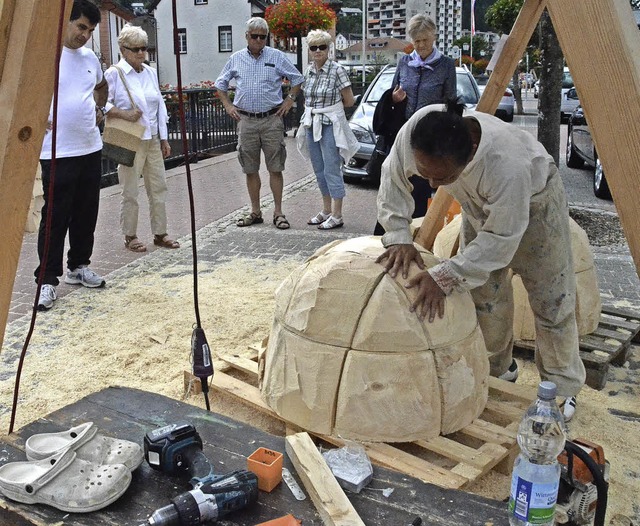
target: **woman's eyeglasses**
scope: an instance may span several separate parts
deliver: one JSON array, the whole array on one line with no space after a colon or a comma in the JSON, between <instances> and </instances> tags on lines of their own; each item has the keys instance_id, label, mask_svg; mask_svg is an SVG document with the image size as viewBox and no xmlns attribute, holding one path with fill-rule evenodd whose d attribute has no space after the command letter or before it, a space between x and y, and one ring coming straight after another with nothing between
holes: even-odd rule
<instances>
[{"instance_id":1,"label":"woman's eyeglasses","mask_svg":"<svg viewBox=\"0 0 640 526\"><path fill-rule=\"evenodd\" d=\"M255 40L259 39L262 40L266 40L267 36L268 35L262 34L250 34L250 37Z\"/></svg>"},{"instance_id":2,"label":"woman's eyeglasses","mask_svg":"<svg viewBox=\"0 0 640 526\"><path fill-rule=\"evenodd\" d=\"M136 47L132 47L122 46L126 49L134 53L145 52L148 50L147 46Z\"/></svg>"},{"instance_id":3,"label":"woman's eyeglasses","mask_svg":"<svg viewBox=\"0 0 640 526\"><path fill-rule=\"evenodd\" d=\"M314 52L318 50L324 51L325 50L328 48L328 45L324 44L320 45L313 45L309 46L310 51Z\"/></svg>"}]
</instances>

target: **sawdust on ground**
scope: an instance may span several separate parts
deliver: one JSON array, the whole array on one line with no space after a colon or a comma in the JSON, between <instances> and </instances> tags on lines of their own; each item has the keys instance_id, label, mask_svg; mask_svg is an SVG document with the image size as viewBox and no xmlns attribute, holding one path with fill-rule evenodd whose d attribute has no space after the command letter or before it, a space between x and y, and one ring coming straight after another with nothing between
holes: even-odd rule
<instances>
[{"instance_id":1,"label":"sawdust on ground","mask_svg":"<svg viewBox=\"0 0 640 526\"><path fill-rule=\"evenodd\" d=\"M116 385L142 389L180 400L184 395L183 371L190 369L189 354L194 315L190 268L172 267L162 272L141 273L133 278L113 279L105 290L80 290L61 299L51 311L40 315L22 374L19 408L16 423L17 428L103 388ZM275 262L263 259L240 259L220 265L200 265L199 286L202 323L213 353L247 355L249 346L257 344L269 333L274 305L274 291L280 283L300 262L295 260ZM637 446L640 427L638 418L623 419L612 414L609 409L638 416L640 370L622 369L614 373L604 391L597 391L586 387L579 398L579 409L571 425L571 437L584 437L603 446L611 465L608 518L620 513L640 521L640 508L636 502L640 491L640 450ZM244 421L269 432L283 434L283 426L226 396L212 393L212 408L217 412ZM509 495L509 477L492 472L466 489L488 497L502 499ZM10 377L0 381L0 402L4 408L11 406L14 378ZM539 380L533 362L525 361L519 382L535 386ZM6 411L0 417L0 427L8 429L9 415ZM190 396L186 402L203 407L202 397Z\"/></svg>"}]
</instances>

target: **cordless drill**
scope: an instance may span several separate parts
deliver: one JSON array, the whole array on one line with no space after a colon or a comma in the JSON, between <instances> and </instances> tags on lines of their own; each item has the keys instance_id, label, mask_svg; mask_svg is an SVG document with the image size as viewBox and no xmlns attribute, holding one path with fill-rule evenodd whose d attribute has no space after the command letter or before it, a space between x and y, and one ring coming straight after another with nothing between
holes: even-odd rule
<instances>
[{"instance_id":1,"label":"cordless drill","mask_svg":"<svg viewBox=\"0 0 640 526\"><path fill-rule=\"evenodd\" d=\"M227 474L215 475L209 462L202 452L202 440L193 425L182 423L163 427L147 433L144 440L145 457L152 468L167 474L175 475L188 474L193 489L174 498L170 504L153 512L146 524L154 526L193 526L217 520L258 500L258 487L256 475L250 471L240 470Z\"/></svg>"}]
</instances>

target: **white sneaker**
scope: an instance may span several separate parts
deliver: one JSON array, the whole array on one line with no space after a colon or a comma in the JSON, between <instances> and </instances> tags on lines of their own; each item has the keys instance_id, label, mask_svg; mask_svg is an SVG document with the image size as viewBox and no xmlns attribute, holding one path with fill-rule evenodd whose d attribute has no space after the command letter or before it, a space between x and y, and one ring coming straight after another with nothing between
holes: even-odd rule
<instances>
[{"instance_id":1,"label":"white sneaker","mask_svg":"<svg viewBox=\"0 0 640 526\"><path fill-rule=\"evenodd\" d=\"M45 284L41 286L40 294L38 300L38 311L44 311L49 310L52 306L57 297L56 291L54 286L49 284Z\"/></svg>"},{"instance_id":2,"label":"white sneaker","mask_svg":"<svg viewBox=\"0 0 640 526\"><path fill-rule=\"evenodd\" d=\"M68 270L65 276L65 282L68 284L80 284L86 287L92 288L105 287L106 281L87 266L81 266L72 270Z\"/></svg>"},{"instance_id":3,"label":"white sneaker","mask_svg":"<svg viewBox=\"0 0 640 526\"><path fill-rule=\"evenodd\" d=\"M577 402L576 396L572 396L566 398L563 404L561 404L561 408L564 418L565 422L569 422L573 417L575 413Z\"/></svg>"},{"instance_id":4,"label":"white sneaker","mask_svg":"<svg viewBox=\"0 0 640 526\"><path fill-rule=\"evenodd\" d=\"M506 372L499 376L500 379L505 380L510 382L514 382L518 379L519 371L518 365L515 359L513 359L511 364Z\"/></svg>"}]
</instances>

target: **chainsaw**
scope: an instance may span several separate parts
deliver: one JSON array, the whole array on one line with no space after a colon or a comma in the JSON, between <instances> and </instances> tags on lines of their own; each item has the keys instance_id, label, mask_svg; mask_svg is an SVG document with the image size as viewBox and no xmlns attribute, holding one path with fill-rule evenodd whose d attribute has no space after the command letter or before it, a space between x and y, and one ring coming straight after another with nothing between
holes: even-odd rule
<instances>
[{"instance_id":1,"label":"chainsaw","mask_svg":"<svg viewBox=\"0 0 640 526\"><path fill-rule=\"evenodd\" d=\"M578 526L587 525L604 526L604 518L607 502L607 492L610 466L604 455L603 448L584 439L577 439L573 441L567 441L564 450L558 458L561 468L561 476L557 502L555 519L557 524L565 524L571 526Z\"/></svg>"}]
</instances>

